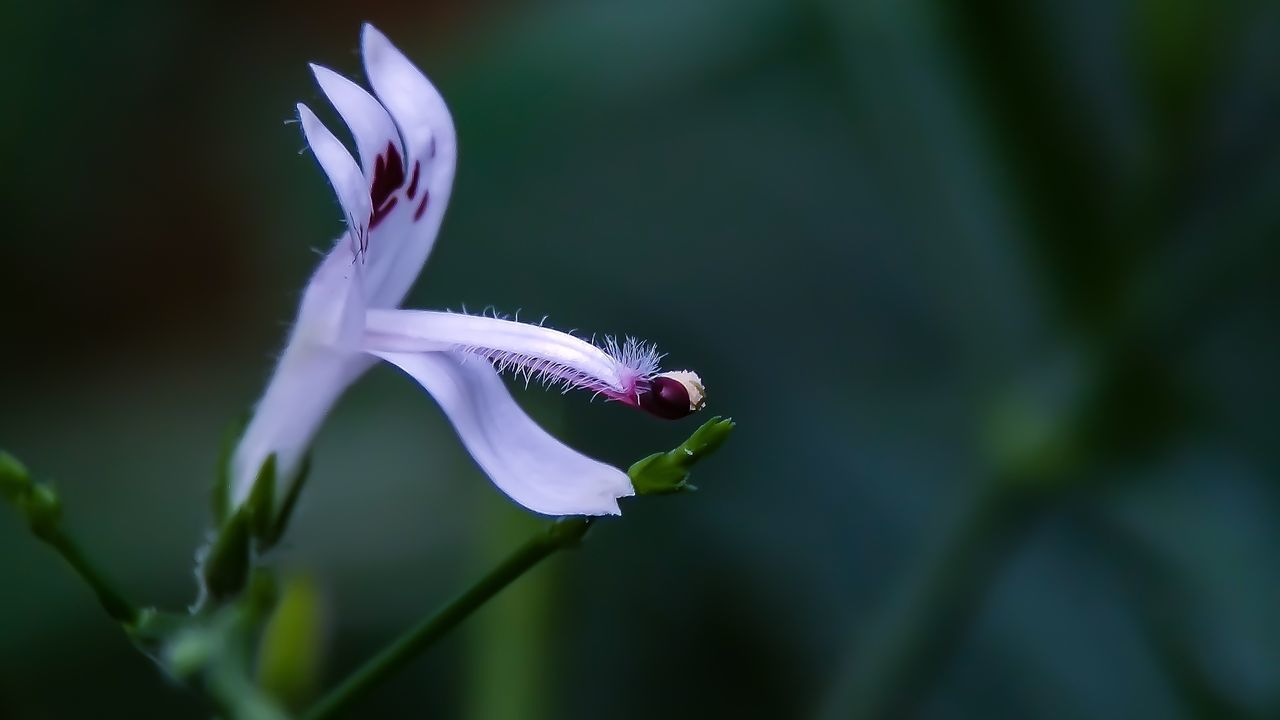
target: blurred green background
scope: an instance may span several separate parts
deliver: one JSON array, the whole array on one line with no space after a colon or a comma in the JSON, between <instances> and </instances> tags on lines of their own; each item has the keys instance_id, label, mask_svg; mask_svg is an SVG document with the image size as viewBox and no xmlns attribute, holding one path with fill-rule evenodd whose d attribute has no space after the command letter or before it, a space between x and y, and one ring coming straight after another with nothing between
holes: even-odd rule
<instances>
[{"instance_id":1,"label":"blurred green background","mask_svg":"<svg viewBox=\"0 0 1280 720\"><path fill-rule=\"evenodd\" d=\"M560 718L851 717L1273 717L1280 713L1280 454L1275 443L1280 303L1280 3L1178 0L987 2L707 0L421 3L54 2L7 4L3 12L5 259L0 294L0 443L61 489L71 527L139 600L179 608L193 599L192 555L208 528L207 498L223 427L258 396L317 255L342 228L335 201L290 118L299 99L340 128L306 70L312 60L359 78L358 24L372 20L435 80L451 104L460 136L459 176L442 237L408 304L548 314L555 326L643 336L707 379L711 411L739 421L736 437L696 473L697 495L631 502L579 551L554 557L360 707L356 717ZM380 367L348 394L316 442L313 474L277 566L311 578L325 598L327 684L479 574L535 527L475 470L431 400L394 371ZM204 709L133 650L64 566L7 512L0 520L0 718L200 717ZM622 466L676 443L697 423L662 423L615 406L529 389L518 399L572 445Z\"/></svg>"}]
</instances>

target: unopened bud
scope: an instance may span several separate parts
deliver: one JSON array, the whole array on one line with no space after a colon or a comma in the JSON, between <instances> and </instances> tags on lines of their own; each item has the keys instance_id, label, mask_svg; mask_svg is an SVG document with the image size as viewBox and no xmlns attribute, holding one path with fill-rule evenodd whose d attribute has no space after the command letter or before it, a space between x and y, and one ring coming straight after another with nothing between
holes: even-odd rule
<instances>
[{"instance_id":1,"label":"unopened bud","mask_svg":"<svg viewBox=\"0 0 1280 720\"><path fill-rule=\"evenodd\" d=\"M688 482L689 471L694 464L713 453L728 437L735 426L732 420L714 417L705 423L680 445L672 450L664 453L656 453L633 464L627 472L637 495L667 494L695 489Z\"/></svg>"},{"instance_id":2,"label":"unopened bud","mask_svg":"<svg viewBox=\"0 0 1280 720\"><path fill-rule=\"evenodd\" d=\"M271 695L289 708L300 708L310 699L322 676L326 633L325 610L322 595L312 582L301 576L286 580L279 601L265 627L259 648L257 674L259 684Z\"/></svg>"},{"instance_id":3,"label":"unopened bud","mask_svg":"<svg viewBox=\"0 0 1280 720\"><path fill-rule=\"evenodd\" d=\"M0 496L10 502L17 502L30 490L32 483L29 475L23 464L10 454L0 451Z\"/></svg>"}]
</instances>

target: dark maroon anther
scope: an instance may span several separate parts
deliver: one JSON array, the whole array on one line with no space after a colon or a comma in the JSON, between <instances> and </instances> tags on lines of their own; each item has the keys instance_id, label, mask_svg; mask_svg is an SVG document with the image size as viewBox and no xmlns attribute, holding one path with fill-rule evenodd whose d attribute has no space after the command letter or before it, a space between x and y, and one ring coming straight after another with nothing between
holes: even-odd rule
<instances>
[{"instance_id":1,"label":"dark maroon anther","mask_svg":"<svg viewBox=\"0 0 1280 720\"><path fill-rule=\"evenodd\" d=\"M690 415L694 410L691 404L688 390L683 384L672 378L659 376L652 379L649 383L649 388L641 393L639 397L639 406L651 414L664 419L679 419Z\"/></svg>"},{"instance_id":2,"label":"dark maroon anther","mask_svg":"<svg viewBox=\"0 0 1280 720\"><path fill-rule=\"evenodd\" d=\"M415 222L420 219L425 212L427 208L429 197L429 191L424 188L423 196L416 210L413 218Z\"/></svg>"},{"instance_id":3,"label":"dark maroon anther","mask_svg":"<svg viewBox=\"0 0 1280 720\"><path fill-rule=\"evenodd\" d=\"M385 152L377 157L370 188L370 198L375 209L381 209L395 190L403 185L405 178L404 166L400 155L393 143L389 142Z\"/></svg>"},{"instance_id":4,"label":"dark maroon anther","mask_svg":"<svg viewBox=\"0 0 1280 720\"><path fill-rule=\"evenodd\" d=\"M420 163L416 161L415 162L410 182L407 189L407 196L411 199L415 198L420 172Z\"/></svg>"}]
</instances>

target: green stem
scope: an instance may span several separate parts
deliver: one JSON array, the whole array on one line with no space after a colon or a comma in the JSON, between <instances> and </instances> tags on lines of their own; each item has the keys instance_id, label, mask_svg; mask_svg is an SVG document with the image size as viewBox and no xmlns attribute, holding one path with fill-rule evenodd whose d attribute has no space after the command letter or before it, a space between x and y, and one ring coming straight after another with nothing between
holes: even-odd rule
<instances>
[{"instance_id":1,"label":"green stem","mask_svg":"<svg viewBox=\"0 0 1280 720\"><path fill-rule=\"evenodd\" d=\"M469 589L420 622L365 663L315 704L304 716L304 720L324 720L337 716L353 702L387 679L459 624L504 588L556 551L577 544L592 523L589 518L564 518L537 533Z\"/></svg>"},{"instance_id":2,"label":"green stem","mask_svg":"<svg viewBox=\"0 0 1280 720\"><path fill-rule=\"evenodd\" d=\"M53 527L38 533L39 537L58 552L96 595L100 604L110 617L124 625L133 625L139 619L139 610L123 596L81 550L77 544L59 527Z\"/></svg>"},{"instance_id":3,"label":"green stem","mask_svg":"<svg viewBox=\"0 0 1280 720\"><path fill-rule=\"evenodd\" d=\"M126 625L134 625L140 617L139 610L124 598L86 556L62 527L62 507L60 498L51 486L33 481L26 467L12 455L0 450L0 499L12 505L23 518L34 535L57 551L96 594L101 605L111 618Z\"/></svg>"}]
</instances>

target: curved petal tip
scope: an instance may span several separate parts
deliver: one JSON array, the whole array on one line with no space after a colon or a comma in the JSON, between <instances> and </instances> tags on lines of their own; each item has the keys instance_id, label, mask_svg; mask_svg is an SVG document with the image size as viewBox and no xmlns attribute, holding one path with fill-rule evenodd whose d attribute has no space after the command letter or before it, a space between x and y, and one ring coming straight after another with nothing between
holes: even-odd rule
<instances>
[{"instance_id":1,"label":"curved petal tip","mask_svg":"<svg viewBox=\"0 0 1280 720\"><path fill-rule=\"evenodd\" d=\"M518 406L495 370L485 361L450 352L399 353L381 352L373 354L399 367L427 390L442 408L472 457L499 489L525 508L546 515L619 515L618 498L635 494L628 477L623 471L581 454L552 437Z\"/></svg>"}]
</instances>

